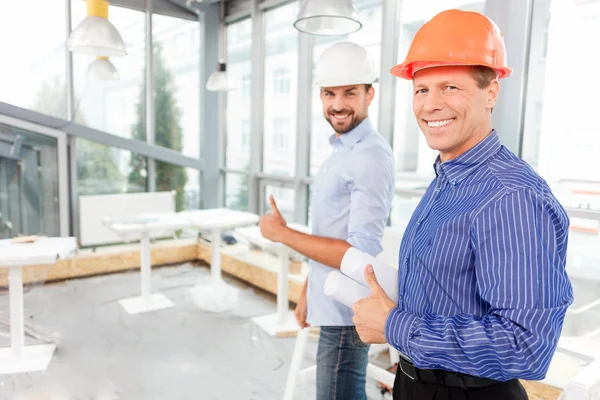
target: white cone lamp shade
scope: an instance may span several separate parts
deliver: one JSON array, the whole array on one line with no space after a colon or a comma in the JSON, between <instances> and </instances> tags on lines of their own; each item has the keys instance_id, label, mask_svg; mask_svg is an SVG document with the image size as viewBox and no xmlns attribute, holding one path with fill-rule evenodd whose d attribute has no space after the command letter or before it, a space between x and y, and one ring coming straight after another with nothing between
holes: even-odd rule
<instances>
[{"instance_id":1,"label":"white cone lamp shade","mask_svg":"<svg viewBox=\"0 0 600 400\"><path fill-rule=\"evenodd\" d=\"M127 54L124 42L121 36L115 27L108 19L108 3L104 0L87 0L87 17L77 25L68 38L67 45L68 49L73 52L101 56L124 56Z\"/></svg>"},{"instance_id":2,"label":"white cone lamp shade","mask_svg":"<svg viewBox=\"0 0 600 400\"><path fill-rule=\"evenodd\" d=\"M87 77L99 81L115 81L119 80L119 73L109 59L105 57L97 57L89 66L87 72Z\"/></svg>"},{"instance_id":3,"label":"white cone lamp shade","mask_svg":"<svg viewBox=\"0 0 600 400\"><path fill-rule=\"evenodd\" d=\"M224 61L220 61L217 65L215 72L210 76L206 84L206 90L211 91L228 91L232 89L229 85L228 77L226 69L226 65Z\"/></svg>"},{"instance_id":4,"label":"white cone lamp shade","mask_svg":"<svg viewBox=\"0 0 600 400\"><path fill-rule=\"evenodd\" d=\"M358 18L357 11L352 0L303 0L299 12L297 19L294 25L296 29L302 32L315 35L346 35L357 31L363 27Z\"/></svg>"}]
</instances>

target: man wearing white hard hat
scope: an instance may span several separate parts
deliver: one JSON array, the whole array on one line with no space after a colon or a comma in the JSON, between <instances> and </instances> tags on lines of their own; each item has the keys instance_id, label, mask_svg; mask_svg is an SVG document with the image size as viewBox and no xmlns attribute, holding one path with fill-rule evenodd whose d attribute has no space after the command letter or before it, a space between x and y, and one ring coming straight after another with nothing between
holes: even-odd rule
<instances>
[{"instance_id":1,"label":"man wearing white hard hat","mask_svg":"<svg viewBox=\"0 0 600 400\"><path fill-rule=\"evenodd\" d=\"M260 226L263 236L273 241L281 242L311 259L309 275L296 310L296 317L300 326L321 326L317 357L317 400L351 400L366 399L365 385L369 346L361 341L352 321L353 313L351 309L327 297L324 293L324 285L328 273L340 267L343 256L350 246L374 256L382 251L381 241L394 194L394 163L392 150L387 142L375 129L369 117L369 107L376 93L372 85L377 80L377 74L371 57L365 49L353 43L345 42L332 45L324 52L317 65L315 84L319 87L324 116L335 132L328 138L333 152L322 166L312 185L312 235L304 234L287 227L271 196L272 212L261 218Z\"/></svg>"}]
</instances>

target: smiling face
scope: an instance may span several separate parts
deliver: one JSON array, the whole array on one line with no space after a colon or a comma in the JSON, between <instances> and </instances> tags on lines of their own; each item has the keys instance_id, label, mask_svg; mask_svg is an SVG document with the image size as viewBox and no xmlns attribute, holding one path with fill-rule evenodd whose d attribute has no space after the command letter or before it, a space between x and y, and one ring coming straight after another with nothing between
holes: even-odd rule
<instances>
[{"instance_id":1,"label":"smiling face","mask_svg":"<svg viewBox=\"0 0 600 400\"><path fill-rule=\"evenodd\" d=\"M439 151L441 161L444 162L457 157L481 142L491 131L491 111L496 102L499 88L497 79L491 79L483 88L476 78L477 71L473 67L449 66L423 69L415 73L413 81L414 92L413 105L413 110L420 128L423 133L430 148Z\"/></svg>"},{"instance_id":2,"label":"smiling face","mask_svg":"<svg viewBox=\"0 0 600 400\"><path fill-rule=\"evenodd\" d=\"M360 84L361 85L355 85L335 87L325 87L321 88L320 96L323 104L323 110L324 116L338 135L344 134L359 125L364 119L368 117L368 108L374 97L374 91L373 87Z\"/></svg>"}]
</instances>

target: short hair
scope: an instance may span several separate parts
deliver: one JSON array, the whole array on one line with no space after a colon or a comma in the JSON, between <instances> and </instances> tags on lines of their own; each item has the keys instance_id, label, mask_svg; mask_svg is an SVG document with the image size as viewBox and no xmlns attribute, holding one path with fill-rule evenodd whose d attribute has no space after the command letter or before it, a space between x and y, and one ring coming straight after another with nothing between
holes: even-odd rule
<instances>
[{"instance_id":1,"label":"short hair","mask_svg":"<svg viewBox=\"0 0 600 400\"><path fill-rule=\"evenodd\" d=\"M473 78L476 82L479 89L484 89L488 87L492 82L494 80L498 78L497 72L493 69L488 67L482 66L472 66L470 73Z\"/></svg>"}]
</instances>

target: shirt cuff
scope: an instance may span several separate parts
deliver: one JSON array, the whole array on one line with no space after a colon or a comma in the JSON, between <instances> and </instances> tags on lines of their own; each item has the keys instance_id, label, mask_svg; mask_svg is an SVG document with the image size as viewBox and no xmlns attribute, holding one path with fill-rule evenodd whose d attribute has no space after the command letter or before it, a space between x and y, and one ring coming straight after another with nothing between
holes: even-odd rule
<instances>
[{"instance_id":1,"label":"shirt cuff","mask_svg":"<svg viewBox=\"0 0 600 400\"><path fill-rule=\"evenodd\" d=\"M392 309L387 318L385 326L385 336L388 343L407 356L410 356L409 351L409 340L412 334L414 324L416 323L417 317L396 307Z\"/></svg>"},{"instance_id":2,"label":"shirt cuff","mask_svg":"<svg viewBox=\"0 0 600 400\"><path fill-rule=\"evenodd\" d=\"M360 251L368 254L374 257L378 255L382 250L380 242L375 238L368 237L363 235L353 233L347 236L346 242Z\"/></svg>"}]
</instances>

